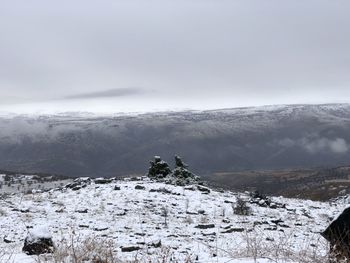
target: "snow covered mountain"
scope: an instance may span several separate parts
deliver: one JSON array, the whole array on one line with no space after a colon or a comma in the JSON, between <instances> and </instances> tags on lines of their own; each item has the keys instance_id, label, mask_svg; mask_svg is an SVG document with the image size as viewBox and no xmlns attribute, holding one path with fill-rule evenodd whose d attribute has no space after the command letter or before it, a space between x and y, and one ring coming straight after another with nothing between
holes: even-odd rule
<instances>
[{"instance_id":1,"label":"snow covered mountain","mask_svg":"<svg viewBox=\"0 0 350 263\"><path fill-rule=\"evenodd\" d=\"M337 213L343 210L347 203L346 198L328 202L318 202L278 197L266 198L257 194L239 193L209 188L199 185L176 186L153 181L147 178L141 178L118 180L105 180L99 179L91 181L87 178L83 178L62 188L30 194L14 194L0 200L0 231L1 235L0 250L0 262L27 263L44 262L238 262L242 263L265 262L327 262L328 245L320 235ZM28 232L32 240L39 237L52 238L56 249L54 253L40 256L29 256L21 251ZM242 213L237 209L240 200L246 201L249 208ZM105 261L96 261L98 256L105 255Z\"/></svg>"},{"instance_id":2,"label":"snow covered mountain","mask_svg":"<svg viewBox=\"0 0 350 263\"><path fill-rule=\"evenodd\" d=\"M135 174L141 175L148 166L147 161L155 154L159 154L166 160L172 160L175 153L183 156L195 171L202 175L211 175L217 172L225 172L245 170L275 169L337 166L350 164L350 133L350 104L333 104L331 105L299 105L273 106L207 111L191 111L97 116L93 114L84 114L68 113L49 116L0 115L0 159L1 169L31 172L43 172L61 174L72 176L111 176Z\"/></svg>"}]
</instances>

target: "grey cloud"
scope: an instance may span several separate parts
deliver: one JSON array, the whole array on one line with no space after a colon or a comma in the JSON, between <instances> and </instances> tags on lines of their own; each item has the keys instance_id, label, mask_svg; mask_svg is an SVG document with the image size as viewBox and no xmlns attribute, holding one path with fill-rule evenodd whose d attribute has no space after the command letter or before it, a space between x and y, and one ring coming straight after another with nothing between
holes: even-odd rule
<instances>
[{"instance_id":1,"label":"grey cloud","mask_svg":"<svg viewBox=\"0 0 350 263\"><path fill-rule=\"evenodd\" d=\"M301 138L297 139L286 138L279 141L278 144L284 147L296 147L294 146L300 147L304 149L308 152L312 154L329 151L335 154L344 154L348 152L350 148L350 146L346 140L342 138L329 138L312 135Z\"/></svg>"},{"instance_id":2,"label":"grey cloud","mask_svg":"<svg viewBox=\"0 0 350 263\"><path fill-rule=\"evenodd\" d=\"M302 141L302 145L305 149L311 153L318 153L324 151L330 151L336 154L343 154L348 152L349 148L349 146L346 141L342 138L329 139L327 138L318 138L314 139L303 139Z\"/></svg>"},{"instance_id":3,"label":"grey cloud","mask_svg":"<svg viewBox=\"0 0 350 263\"><path fill-rule=\"evenodd\" d=\"M141 94L145 92L145 90L140 88L122 88L118 89L113 89L101 91L85 93L78 94L76 95L66 96L65 99L90 99L103 98L107 98L120 97L133 95L137 94Z\"/></svg>"},{"instance_id":4,"label":"grey cloud","mask_svg":"<svg viewBox=\"0 0 350 263\"><path fill-rule=\"evenodd\" d=\"M17 116L13 118L0 118L0 141L7 143L20 143L29 138L32 142L50 140L57 138L60 134L81 129L74 125L56 126L54 129L50 128L50 123L47 122L47 120L38 118L39 119L31 119L24 117L19 117Z\"/></svg>"}]
</instances>

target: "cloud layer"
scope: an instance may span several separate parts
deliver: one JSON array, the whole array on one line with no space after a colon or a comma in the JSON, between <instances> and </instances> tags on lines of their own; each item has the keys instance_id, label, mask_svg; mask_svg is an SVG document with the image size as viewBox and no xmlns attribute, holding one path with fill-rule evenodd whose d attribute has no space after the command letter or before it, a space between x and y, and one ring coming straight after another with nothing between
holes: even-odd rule
<instances>
[{"instance_id":1,"label":"cloud layer","mask_svg":"<svg viewBox=\"0 0 350 263\"><path fill-rule=\"evenodd\" d=\"M144 92L142 89L138 88L123 88L118 89L114 89L87 93L82 93L75 95L67 96L63 99L88 99L103 98L107 98L120 97L138 94L140 94Z\"/></svg>"},{"instance_id":2,"label":"cloud layer","mask_svg":"<svg viewBox=\"0 0 350 263\"><path fill-rule=\"evenodd\" d=\"M347 102L350 97L350 30L349 1L343 0L336 1L320 0L301 1L289 0L253 1L179 0L122 1L106 0L97 1L87 0L49 2L42 0L25 1L14 0L3 2L0 12L0 109L6 110L5 104L24 104L25 109L47 107L39 103L65 98L70 101L65 104L65 110L75 110L80 102L72 103L72 99L85 99L114 98L108 105L119 105L122 99L124 104L148 110L159 101L163 102L162 108L215 108L270 104L294 103ZM157 90L152 103L148 103L147 94L135 92L126 87L141 87L145 90ZM59 110L63 105L56 105Z\"/></svg>"},{"instance_id":3,"label":"cloud layer","mask_svg":"<svg viewBox=\"0 0 350 263\"><path fill-rule=\"evenodd\" d=\"M344 154L348 152L350 148L350 146L346 140L342 138L329 138L316 136L312 135L314 136L309 136L298 139L294 139L286 138L279 142L280 145L286 147L296 147L294 146L300 147L304 149L308 152L312 154L316 154L324 152L331 152L335 154Z\"/></svg>"}]
</instances>

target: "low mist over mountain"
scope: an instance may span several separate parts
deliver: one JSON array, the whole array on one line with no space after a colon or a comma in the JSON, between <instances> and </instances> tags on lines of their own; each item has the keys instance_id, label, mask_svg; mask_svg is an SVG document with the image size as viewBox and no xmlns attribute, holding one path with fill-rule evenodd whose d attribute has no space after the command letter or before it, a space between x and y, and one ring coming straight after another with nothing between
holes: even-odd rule
<instances>
[{"instance_id":1,"label":"low mist over mountain","mask_svg":"<svg viewBox=\"0 0 350 263\"><path fill-rule=\"evenodd\" d=\"M115 176L131 174L144 174L149 165L148 161L155 155L160 155L166 160L171 161L176 153L183 156L195 172L202 175L209 175L219 172L251 170L338 166L350 164L350 104L333 104L331 105L308 105L274 106L207 111L193 111L171 112L128 115L98 116L90 114L64 114L47 116L2 115L0 119L0 165L1 169L31 172L41 172L54 173L72 176Z\"/></svg>"}]
</instances>

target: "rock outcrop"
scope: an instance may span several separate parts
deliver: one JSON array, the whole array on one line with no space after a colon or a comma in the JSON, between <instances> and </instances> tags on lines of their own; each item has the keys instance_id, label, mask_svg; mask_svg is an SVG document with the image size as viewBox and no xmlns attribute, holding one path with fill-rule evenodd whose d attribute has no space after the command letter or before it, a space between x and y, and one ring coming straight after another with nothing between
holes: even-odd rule
<instances>
[{"instance_id":1,"label":"rock outcrop","mask_svg":"<svg viewBox=\"0 0 350 263\"><path fill-rule=\"evenodd\" d=\"M155 178L157 179L164 178L171 174L171 170L166 162L162 160L160 156L155 156L154 159L154 161L150 161L150 165L152 165L149 167L148 176L151 178Z\"/></svg>"},{"instance_id":2,"label":"rock outcrop","mask_svg":"<svg viewBox=\"0 0 350 263\"><path fill-rule=\"evenodd\" d=\"M175 156L175 166L174 170L170 170L168 163L162 160L159 156L155 156L154 161L149 162L151 165L148 172L148 177L171 184L185 186L183 185L193 184L199 181L199 177L194 174L188 170L188 165L183 162L179 156Z\"/></svg>"}]
</instances>

